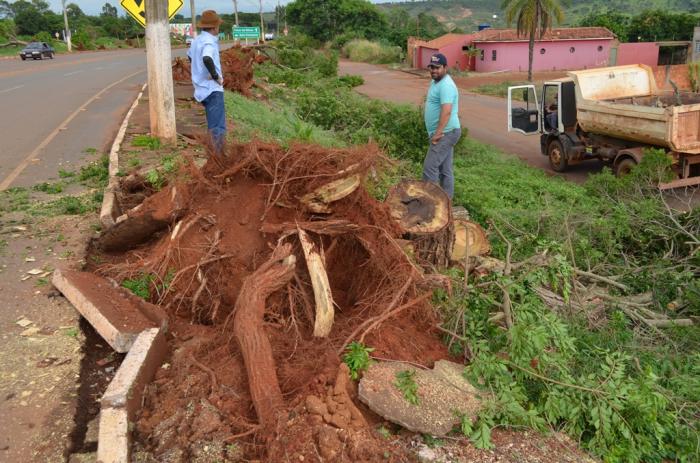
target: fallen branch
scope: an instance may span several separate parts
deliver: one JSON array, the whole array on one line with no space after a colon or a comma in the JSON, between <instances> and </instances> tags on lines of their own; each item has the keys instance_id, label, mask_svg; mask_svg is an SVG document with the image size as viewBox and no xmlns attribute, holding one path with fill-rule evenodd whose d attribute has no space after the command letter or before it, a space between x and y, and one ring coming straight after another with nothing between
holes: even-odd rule
<instances>
[{"instance_id":1,"label":"fallen branch","mask_svg":"<svg viewBox=\"0 0 700 463\"><path fill-rule=\"evenodd\" d=\"M609 285L614 286L620 289L625 292L629 292L629 288L625 285L614 280L608 277L603 276L599 275L586 271L574 268L574 273L580 276L584 276L588 278L600 281L608 284Z\"/></svg>"},{"instance_id":2,"label":"fallen branch","mask_svg":"<svg viewBox=\"0 0 700 463\"><path fill-rule=\"evenodd\" d=\"M390 312L386 313L375 320L363 333L360 337L360 342L362 343L366 335L386 320L396 315L407 308L411 307L418 303L428 299L432 296L432 291L426 293L411 300L399 307Z\"/></svg>"}]
</instances>

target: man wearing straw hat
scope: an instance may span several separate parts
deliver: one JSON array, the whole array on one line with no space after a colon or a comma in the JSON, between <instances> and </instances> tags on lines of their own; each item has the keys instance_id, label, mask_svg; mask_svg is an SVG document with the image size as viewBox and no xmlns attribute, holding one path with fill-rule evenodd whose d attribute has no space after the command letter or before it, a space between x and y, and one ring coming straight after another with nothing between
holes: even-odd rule
<instances>
[{"instance_id":1,"label":"man wearing straw hat","mask_svg":"<svg viewBox=\"0 0 700 463\"><path fill-rule=\"evenodd\" d=\"M220 61L218 39L219 28L223 21L214 10L206 10L202 14L197 26L201 29L201 33L194 39L188 52L188 56L191 62L191 76L194 89L194 98L204 106L208 128L216 152L221 154L224 146L226 133L226 119L223 88L223 78Z\"/></svg>"}]
</instances>

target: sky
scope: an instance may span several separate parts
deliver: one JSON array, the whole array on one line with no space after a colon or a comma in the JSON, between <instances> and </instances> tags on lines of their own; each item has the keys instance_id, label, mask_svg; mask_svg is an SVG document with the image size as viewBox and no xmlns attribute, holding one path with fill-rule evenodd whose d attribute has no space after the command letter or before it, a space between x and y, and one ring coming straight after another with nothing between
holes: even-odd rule
<instances>
[{"instance_id":1,"label":"sky","mask_svg":"<svg viewBox=\"0 0 700 463\"><path fill-rule=\"evenodd\" d=\"M71 3L75 3L87 14L92 15L96 15L100 13L104 3L109 3L118 7L121 15L124 11L120 4L120 0L66 0L66 4ZM213 9L220 13L228 14L233 12L233 0L195 0L195 5L196 13L198 14L207 9ZM238 0L238 9L242 12L255 12L259 11L259 5L258 0ZM178 13L186 17L190 17L190 0L183 0L183 5ZM264 11L273 11L277 3L277 0L262 0ZM61 0L48 0L52 10L58 13L62 11ZM393 0L369 0L373 3L385 3ZM278 0L281 5L288 3L290 0Z\"/></svg>"}]
</instances>

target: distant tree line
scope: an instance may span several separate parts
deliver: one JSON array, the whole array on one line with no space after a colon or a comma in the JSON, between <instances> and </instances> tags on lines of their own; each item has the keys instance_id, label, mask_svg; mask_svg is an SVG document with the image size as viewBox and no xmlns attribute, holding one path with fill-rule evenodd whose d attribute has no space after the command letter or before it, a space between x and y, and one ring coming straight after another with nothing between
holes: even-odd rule
<instances>
[{"instance_id":1,"label":"distant tree line","mask_svg":"<svg viewBox=\"0 0 700 463\"><path fill-rule=\"evenodd\" d=\"M693 36L694 27L700 26L700 16L688 13L673 13L658 9L644 11L634 16L615 11L608 10L597 13L592 13L582 19L578 25L583 26L600 26L605 27L614 32L621 42L643 42L666 41L691 40Z\"/></svg>"},{"instance_id":2,"label":"distant tree line","mask_svg":"<svg viewBox=\"0 0 700 463\"><path fill-rule=\"evenodd\" d=\"M408 36L414 36L424 39L431 39L449 32L435 17L422 12L416 16L411 16L405 9L392 8L387 14L367 0L296 0L286 5L287 20L296 30L322 42L333 41L338 46L354 38L363 38L382 41L405 48Z\"/></svg>"}]
</instances>

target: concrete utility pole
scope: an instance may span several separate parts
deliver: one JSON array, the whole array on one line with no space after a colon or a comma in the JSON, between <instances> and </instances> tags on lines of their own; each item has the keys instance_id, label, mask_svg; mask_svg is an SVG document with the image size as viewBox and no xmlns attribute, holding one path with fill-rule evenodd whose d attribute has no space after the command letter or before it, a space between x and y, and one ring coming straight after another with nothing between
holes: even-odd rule
<instances>
[{"instance_id":1,"label":"concrete utility pole","mask_svg":"<svg viewBox=\"0 0 700 463\"><path fill-rule=\"evenodd\" d=\"M67 14L65 4L65 0L62 0L63 14L65 31L64 32L64 36L67 46L67 51L72 53L71 34L70 30L69 28Z\"/></svg>"},{"instance_id":2,"label":"concrete utility pole","mask_svg":"<svg viewBox=\"0 0 700 463\"><path fill-rule=\"evenodd\" d=\"M190 0L191 18L191 35L193 38L197 36L196 23L195 4L195 0Z\"/></svg>"},{"instance_id":3,"label":"concrete utility pole","mask_svg":"<svg viewBox=\"0 0 700 463\"><path fill-rule=\"evenodd\" d=\"M146 21L146 42L149 106L151 135L159 138L166 143L176 143L176 131L174 97L171 64L171 50L169 32L168 0L147 0L145 5Z\"/></svg>"},{"instance_id":4,"label":"concrete utility pole","mask_svg":"<svg viewBox=\"0 0 700 463\"><path fill-rule=\"evenodd\" d=\"M238 11L237 4L237 0L233 0L234 9L235 19L235 25L238 26L239 24Z\"/></svg>"},{"instance_id":5,"label":"concrete utility pole","mask_svg":"<svg viewBox=\"0 0 700 463\"><path fill-rule=\"evenodd\" d=\"M263 13L262 0L259 0L260 10L259 8L260 14L260 18L261 38L261 42L265 42L265 34L263 17Z\"/></svg>"}]
</instances>

